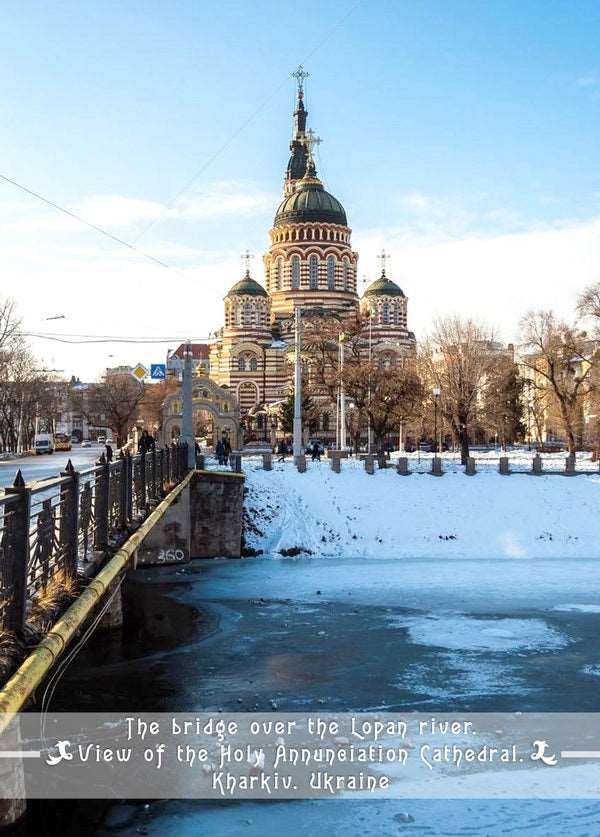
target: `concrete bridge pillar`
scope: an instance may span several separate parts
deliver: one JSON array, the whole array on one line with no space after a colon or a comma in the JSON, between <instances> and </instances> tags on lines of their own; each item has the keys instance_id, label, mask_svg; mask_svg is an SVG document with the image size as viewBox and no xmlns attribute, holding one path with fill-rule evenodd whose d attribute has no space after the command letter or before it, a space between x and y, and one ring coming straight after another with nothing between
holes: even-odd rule
<instances>
[{"instance_id":1,"label":"concrete bridge pillar","mask_svg":"<svg viewBox=\"0 0 600 837\"><path fill-rule=\"evenodd\" d=\"M365 470L367 474L373 475L375 471L374 467L375 457L374 455L367 455L364 460L365 466Z\"/></svg>"},{"instance_id":2,"label":"concrete bridge pillar","mask_svg":"<svg viewBox=\"0 0 600 837\"><path fill-rule=\"evenodd\" d=\"M542 460L540 455L536 454L533 458L532 463L532 475L540 475L543 473Z\"/></svg>"},{"instance_id":3,"label":"concrete bridge pillar","mask_svg":"<svg viewBox=\"0 0 600 837\"><path fill-rule=\"evenodd\" d=\"M408 457L400 457L397 464L396 468L397 474L405 476L412 474L408 466Z\"/></svg>"},{"instance_id":4,"label":"concrete bridge pillar","mask_svg":"<svg viewBox=\"0 0 600 837\"><path fill-rule=\"evenodd\" d=\"M211 558L218 557L237 558L241 557L244 476L237 473L203 471L195 474L190 485L190 516L189 520L190 538L190 553L192 558Z\"/></svg>"},{"instance_id":5,"label":"concrete bridge pillar","mask_svg":"<svg viewBox=\"0 0 600 837\"><path fill-rule=\"evenodd\" d=\"M306 458L304 455L300 455L293 458L296 466L299 473L303 473L306 472Z\"/></svg>"},{"instance_id":6,"label":"concrete bridge pillar","mask_svg":"<svg viewBox=\"0 0 600 837\"><path fill-rule=\"evenodd\" d=\"M575 454L569 454L565 460L565 475L571 476L576 474L576 459Z\"/></svg>"},{"instance_id":7,"label":"concrete bridge pillar","mask_svg":"<svg viewBox=\"0 0 600 837\"><path fill-rule=\"evenodd\" d=\"M499 473L502 475L510 475L511 471L510 470L509 460L508 457L499 457Z\"/></svg>"},{"instance_id":8,"label":"concrete bridge pillar","mask_svg":"<svg viewBox=\"0 0 600 837\"><path fill-rule=\"evenodd\" d=\"M440 457L434 456L432 460L431 469L431 475L438 476L442 476L443 474L442 465L442 461Z\"/></svg>"},{"instance_id":9,"label":"concrete bridge pillar","mask_svg":"<svg viewBox=\"0 0 600 837\"><path fill-rule=\"evenodd\" d=\"M338 456L332 456L331 461L331 470L336 473L340 473L341 469L341 458Z\"/></svg>"},{"instance_id":10,"label":"concrete bridge pillar","mask_svg":"<svg viewBox=\"0 0 600 837\"><path fill-rule=\"evenodd\" d=\"M262 456L263 470L270 471L272 470L272 453L263 453Z\"/></svg>"}]
</instances>

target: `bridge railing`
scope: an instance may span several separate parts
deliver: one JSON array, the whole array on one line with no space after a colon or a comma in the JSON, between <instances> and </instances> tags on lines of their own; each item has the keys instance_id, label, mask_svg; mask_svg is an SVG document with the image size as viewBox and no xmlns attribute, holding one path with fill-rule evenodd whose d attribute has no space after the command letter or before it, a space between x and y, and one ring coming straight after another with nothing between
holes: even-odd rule
<instances>
[{"instance_id":1,"label":"bridge railing","mask_svg":"<svg viewBox=\"0 0 600 837\"><path fill-rule=\"evenodd\" d=\"M64 471L56 477L26 484L19 470L14 482L0 498L0 630L22 634L32 603L43 598L56 582L67 588L81 575L81 571L93 552L104 552L120 542L187 473L187 444L174 443L169 446L134 456L126 454L115 462L107 463L103 454L93 468L76 472L70 461Z\"/></svg>"}]
</instances>

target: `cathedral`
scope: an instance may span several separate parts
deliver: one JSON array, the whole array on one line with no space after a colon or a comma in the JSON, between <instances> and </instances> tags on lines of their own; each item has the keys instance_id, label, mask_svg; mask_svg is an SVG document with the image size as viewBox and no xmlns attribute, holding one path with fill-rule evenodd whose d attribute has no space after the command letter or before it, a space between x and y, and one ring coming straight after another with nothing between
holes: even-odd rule
<instances>
[{"instance_id":1,"label":"cathedral","mask_svg":"<svg viewBox=\"0 0 600 837\"><path fill-rule=\"evenodd\" d=\"M361 310L370 316L369 347L373 361L390 368L401 358L414 355L417 342L407 323L407 298L401 288L385 274L385 261L381 273L359 297L357 283L358 253L352 249L351 231L343 204L324 188L316 170L312 147L321 141L308 126L303 83L307 75L300 67L295 74L297 85L290 153L283 186L283 195L269 233L270 245L264 256L264 285L251 276L249 255L246 261L245 275L231 287L224 300L224 324L210 348L209 366L211 380L235 393L247 440L271 439L276 425L277 405L288 396L293 378L294 340L294 314L296 307L323 309L323 316L348 314ZM324 398L318 416L310 430L325 442L335 437L335 404Z\"/></svg>"}]
</instances>

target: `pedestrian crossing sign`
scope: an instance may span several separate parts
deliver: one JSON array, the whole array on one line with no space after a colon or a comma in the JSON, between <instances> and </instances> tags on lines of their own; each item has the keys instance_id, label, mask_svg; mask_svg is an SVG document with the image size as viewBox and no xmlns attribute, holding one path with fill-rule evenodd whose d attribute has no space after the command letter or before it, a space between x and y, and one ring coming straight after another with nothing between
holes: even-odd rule
<instances>
[{"instance_id":1,"label":"pedestrian crossing sign","mask_svg":"<svg viewBox=\"0 0 600 837\"><path fill-rule=\"evenodd\" d=\"M150 375L152 379L159 380L165 380L166 376L166 364L151 364L151 371Z\"/></svg>"},{"instance_id":2,"label":"pedestrian crossing sign","mask_svg":"<svg viewBox=\"0 0 600 837\"><path fill-rule=\"evenodd\" d=\"M148 375L148 371L144 365L139 362L133 369L131 373L138 381L142 381Z\"/></svg>"}]
</instances>

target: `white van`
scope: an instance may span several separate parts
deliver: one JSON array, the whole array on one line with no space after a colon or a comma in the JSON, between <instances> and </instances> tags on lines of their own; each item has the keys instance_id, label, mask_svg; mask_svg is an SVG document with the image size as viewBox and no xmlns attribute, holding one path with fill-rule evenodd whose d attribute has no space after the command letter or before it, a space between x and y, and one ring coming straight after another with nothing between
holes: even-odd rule
<instances>
[{"instance_id":1,"label":"white van","mask_svg":"<svg viewBox=\"0 0 600 837\"><path fill-rule=\"evenodd\" d=\"M54 453L54 441L53 434L47 433L37 433L34 438L34 447L36 455L40 455L45 453L52 454Z\"/></svg>"}]
</instances>

